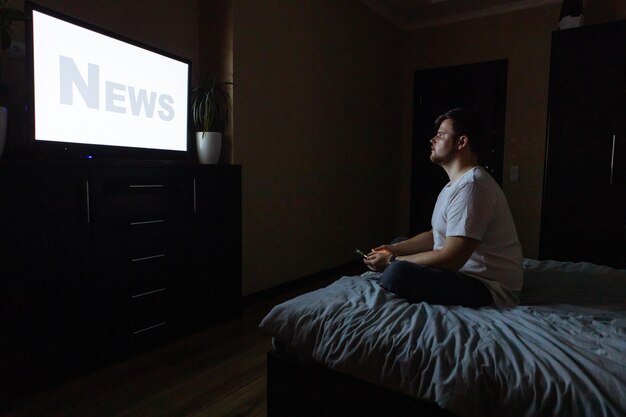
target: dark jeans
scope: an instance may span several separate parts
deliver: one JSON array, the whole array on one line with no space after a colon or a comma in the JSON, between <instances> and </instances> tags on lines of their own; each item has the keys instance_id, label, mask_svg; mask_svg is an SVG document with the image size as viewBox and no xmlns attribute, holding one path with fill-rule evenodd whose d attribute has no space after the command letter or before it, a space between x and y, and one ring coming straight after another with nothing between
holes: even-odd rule
<instances>
[{"instance_id":1,"label":"dark jeans","mask_svg":"<svg viewBox=\"0 0 626 417\"><path fill-rule=\"evenodd\" d=\"M493 299L487 287L478 280L458 272L452 272L404 261L394 261L382 273L381 284L385 290L392 292L413 303L426 302L430 304L451 305L459 305L469 307L479 307L493 304ZM393 243L403 239L394 239Z\"/></svg>"},{"instance_id":2,"label":"dark jeans","mask_svg":"<svg viewBox=\"0 0 626 417\"><path fill-rule=\"evenodd\" d=\"M413 303L426 302L430 304L453 305L459 305L469 307L479 307L489 305L493 303L491 294L485 285L476 279L457 272L446 271L405 261L394 261L382 273L381 284L385 290L392 292Z\"/></svg>"}]
</instances>

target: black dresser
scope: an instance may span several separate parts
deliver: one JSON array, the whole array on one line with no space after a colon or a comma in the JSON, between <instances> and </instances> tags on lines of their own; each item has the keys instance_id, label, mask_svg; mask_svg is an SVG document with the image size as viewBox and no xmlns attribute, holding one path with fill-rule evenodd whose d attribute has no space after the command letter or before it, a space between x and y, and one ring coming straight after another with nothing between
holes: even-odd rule
<instances>
[{"instance_id":1,"label":"black dresser","mask_svg":"<svg viewBox=\"0 0 626 417\"><path fill-rule=\"evenodd\" d=\"M0 401L6 402L79 374L156 347L240 314L241 286L241 167L174 163L71 161L0 161Z\"/></svg>"}]
</instances>

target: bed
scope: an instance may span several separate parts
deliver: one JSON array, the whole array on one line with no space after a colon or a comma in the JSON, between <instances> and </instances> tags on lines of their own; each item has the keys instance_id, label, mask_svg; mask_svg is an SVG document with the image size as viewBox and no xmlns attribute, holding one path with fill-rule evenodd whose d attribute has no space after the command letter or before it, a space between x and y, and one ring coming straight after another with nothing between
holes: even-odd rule
<instances>
[{"instance_id":1,"label":"bed","mask_svg":"<svg viewBox=\"0 0 626 417\"><path fill-rule=\"evenodd\" d=\"M274 349L268 353L268 417L343 416L565 416L626 417L626 271L594 264L524 259L525 282L519 306L503 309L485 307L478 309L432 305L425 303L411 304L380 287L380 274L372 272L341 278L326 287L303 294L273 307L260 323L260 329L272 336Z\"/></svg>"}]
</instances>

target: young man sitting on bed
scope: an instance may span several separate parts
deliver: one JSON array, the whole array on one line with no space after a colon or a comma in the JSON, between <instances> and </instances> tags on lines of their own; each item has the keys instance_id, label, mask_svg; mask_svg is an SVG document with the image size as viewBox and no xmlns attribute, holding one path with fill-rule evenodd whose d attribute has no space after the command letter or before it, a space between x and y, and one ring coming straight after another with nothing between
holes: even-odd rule
<instances>
[{"instance_id":1,"label":"young man sitting on bed","mask_svg":"<svg viewBox=\"0 0 626 417\"><path fill-rule=\"evenodd\" d=\"M440 115L435 122L436 134L431 140L431 161L441 166L447 173L450 181L439 194L432 216L432 229L405 240L375 247L363 261L372 271L382 271L381 284L386 290L395 293L411 302L477 307L494 304L501 307L513 306L517 304L523 281L522 253L515 226L505 195L491 175L478 165L478 155L485 146L480 116L469 109L457 108Z\"/></svg>"}]
</instances>

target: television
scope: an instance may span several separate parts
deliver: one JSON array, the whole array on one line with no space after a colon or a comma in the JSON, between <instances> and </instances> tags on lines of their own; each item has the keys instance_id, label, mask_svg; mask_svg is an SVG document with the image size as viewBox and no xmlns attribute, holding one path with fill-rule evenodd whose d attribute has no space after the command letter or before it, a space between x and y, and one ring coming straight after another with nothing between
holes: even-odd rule
<instances>
[{"instance_id":1,"label":"television","mask_svg":"<svg viewBox=\"0 0 626 417\"><path fill-rule=\"evenodd\" d=\"M124 37L49 9L32 2L26 2L27 21L26 36L28 78L31 82L32 93L30 111L29 147L32 153L61 158L167 160L187 159L191 62L189 60Z\"/></svg>"}]
</instances>

